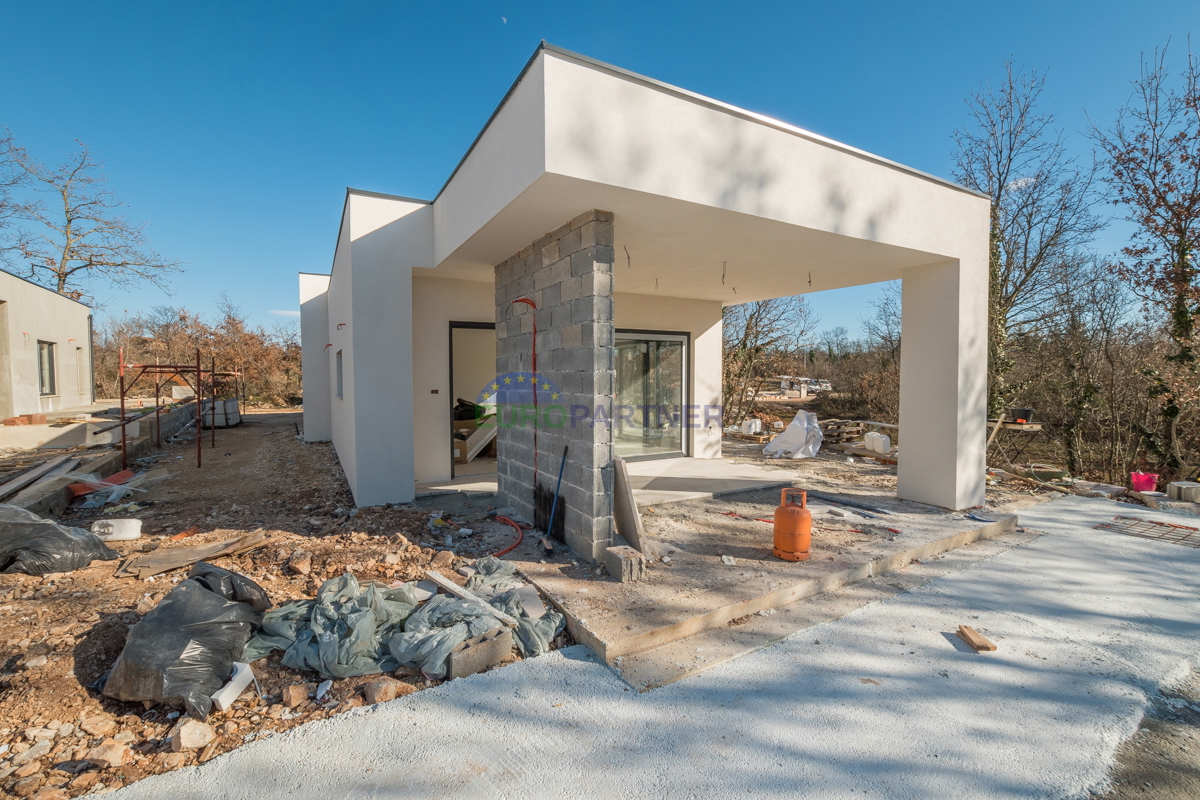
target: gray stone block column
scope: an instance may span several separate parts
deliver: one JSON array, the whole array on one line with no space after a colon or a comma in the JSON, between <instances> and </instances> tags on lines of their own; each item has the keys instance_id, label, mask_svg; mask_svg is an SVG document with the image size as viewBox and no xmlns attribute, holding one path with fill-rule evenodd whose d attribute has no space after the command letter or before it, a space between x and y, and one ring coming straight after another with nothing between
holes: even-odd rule
<instances>
[{"instance_id":1,"label":"gray stone block column","mask_svg":"<svg viewBox=\"0 0 1200 800\"><path fill-rule=\"evenodd\" d=\"M533 321L537 321L537 414L531 402L501 404L498 434L498 498L545 531L564 446L569 447L553 535L579 555L596 562L612 540L613 432L611 427L615 360L612 288L613 248L613 214L593 209L545 235L496 267L497 377L508 388L527 381L532 370ZM538 310L513 302L520 299L532 300Z\"/></svg>"}]
</instances>

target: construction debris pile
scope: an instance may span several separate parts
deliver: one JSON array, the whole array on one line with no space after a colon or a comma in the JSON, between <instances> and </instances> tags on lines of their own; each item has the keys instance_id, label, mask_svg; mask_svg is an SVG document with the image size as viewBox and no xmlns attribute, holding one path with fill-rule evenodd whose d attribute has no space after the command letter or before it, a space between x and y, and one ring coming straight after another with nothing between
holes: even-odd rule
<instances>
[{"instance_id":1,"label":"construction debris pile","mask_svg":"<svg viewBox=\"0 0 1200 800\"><path fill-rule=\"evenodd\" d=\"M116 788L149 775L199 763L256 738L564 646L563 618L517 577L510 563L486 557L512 543L517 533L506 524L464 515L424 512L412 507L353 508L329 446L299 443L288 416L286 425L261 421L225 434L224 460L202 470L175 470L171 449L137 462L127 483L157 471L169 473L112 514L113 505L65 511L65 524L0 505L0 633L9 657L0 667L0 794L49 800ZM104 541L88 530L124 515L139 524L140 537Z\"/></svg>"}]
</instances>

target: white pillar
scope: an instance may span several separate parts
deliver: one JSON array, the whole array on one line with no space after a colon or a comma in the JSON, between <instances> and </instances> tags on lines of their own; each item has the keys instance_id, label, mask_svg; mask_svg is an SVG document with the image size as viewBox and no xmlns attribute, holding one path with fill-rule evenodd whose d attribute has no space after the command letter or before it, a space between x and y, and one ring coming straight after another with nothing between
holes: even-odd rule
<instances>
[{"instance_id":1,"label":"white pillar","mask_svg":"<svg viewBox=\"0 0 1200 800\"><path fill-rule=\"evenodd\" d=\"M299 273L299 294L301 314L302 376L304 439L308 442L326 442L332 439L331 411L330 360L324 346L328 343L328 299L329 275Z\"/></svg>"},{"instance_id":2,"label":"white pillar","mask_svg":"<svg viewBox=\"0 0 1200 800\"><path fill-rule=\"evenodd\" d=\"M983 504L985 497L986 374L987 273L985 260L974 259L913 267L903 270L900 411L900 450L897 497L952 509L963 509Z\"/></svg>"}]
</instances>

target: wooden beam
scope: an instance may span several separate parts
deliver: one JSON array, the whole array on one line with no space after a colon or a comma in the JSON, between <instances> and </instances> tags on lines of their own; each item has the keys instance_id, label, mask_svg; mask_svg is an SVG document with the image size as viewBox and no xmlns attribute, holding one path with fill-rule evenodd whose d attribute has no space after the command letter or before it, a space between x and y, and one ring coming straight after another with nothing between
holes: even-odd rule
<instances>
[{"instance_id":1,"label":"wooden beam","mask_svg":"<svg viewBox=\"0 0 1200 800\"><path fill-rule=\"evenodd\" d=\"M462 599L479 603L495 617L509 627L517 627L518 621L509 615L495 608L478 596L448 579L435 570L428 570L425 574L427 579L434 583L441 589Z\"/></svg>"},{"instance_id":2,"label":"wooden beam","mask_svg":"<svg viewBox=\"0 0 1200 800\"><path fill-rule=\"evenodd\" d=\"M0 500L21 489L67 460L70 456L64 455L50 460L18 477L0 485Z\"/></svg>"}]
</instances>

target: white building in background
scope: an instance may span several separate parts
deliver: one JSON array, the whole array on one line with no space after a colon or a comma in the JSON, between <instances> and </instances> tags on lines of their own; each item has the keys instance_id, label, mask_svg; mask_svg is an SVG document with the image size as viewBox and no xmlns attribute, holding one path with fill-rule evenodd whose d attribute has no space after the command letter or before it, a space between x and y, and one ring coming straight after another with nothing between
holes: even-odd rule
<instances>
[{"instance_id":1,"label":"white building in background","mask_svg":"<svg viewBox=\"0 0 1200 800\"><path fill-rule=\"evenodd\" d=\"M0 419L26 414L38 414L85 406L94 402L92 334L92 311L87 305L0 270Z\"/></svg>"},{"instance_id":2,"label":"white building in background","mask_svg":"<svg viewBox=\"0 0 1200 800\"><path fill-rule=\"evenodd\" d=\"M899 279L903 284L899 497L958 510L984 501L988 198L943 180L790 125L542 43L433 201L347 190L331 274L300 276L306 439L333 442L360 506L412 500L416 485L481 471L480 463L456 464L455 401L481 402L505 380L535 379L547 391L511 408L542 423L499 428L496 458L482 467L496 473L500 501L541 523L564 450L565 540L580 554L595 559L611 539L612 458L720 458L721 309L732 304Z\"/></svg>"}]
</instances>

